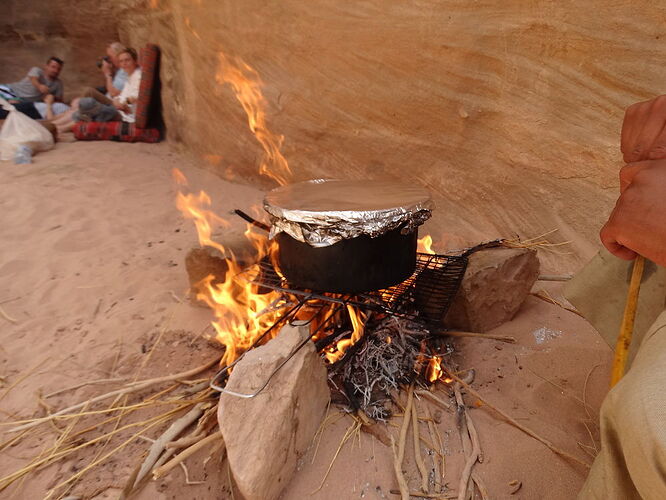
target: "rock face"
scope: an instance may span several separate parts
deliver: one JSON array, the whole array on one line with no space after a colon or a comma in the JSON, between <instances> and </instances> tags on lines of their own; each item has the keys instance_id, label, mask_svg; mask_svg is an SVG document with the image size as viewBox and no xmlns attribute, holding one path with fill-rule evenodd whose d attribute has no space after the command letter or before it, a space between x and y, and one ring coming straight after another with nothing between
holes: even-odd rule
<instances>
[{"instance_id":1,"label":"rock face","mask_svg":"<svg viewBox=\"0 0 666 500\"><path fill-rule=\"evenodd\" d=\"M460 290L445 319L444 323L448 328L474 332L484 332L496 327L513 318L528 295L539 274L539 262L535 251L527 249L492 248L476 252L470 256L468 266Z\"/></svg>"},{"instance_id":2,"label":"rock face","mask_svg":"<svg viewBox=\"0 0 666 500\"><path fill-rule=\"evenodd\" d=\"M648 0L617 0L610 9L604 0L570 3L541 0L521 0L462 2L427 0L409 3L380 0L341 3L328 0L266 2L262 0L118 0L101 4L90 0L9 0L1 19L12 43L0 41L0 81L23 73L32 45L41 43L38 61L60 42L66 45L67 79L79 62L94 73L94 57L117 28L121 41L136 47L152 41L162 47L162 100L169 141L180 143L208 162L209 168L224 176L241 178L273 188L273 182L257 173L265 156L231 87L216 77L221 68L221 56L252 67L260 79L268 129L285 137L281 148L293 172L293 180L320 177L353 178L394 178L427 186L433 193L438 209L428 228L437 243L445 231L462 236L467 244L517 234L530 238L557 226L559 241L572 240L571 257L546 257L555 263L582 262L596 253L598 229L614 204L619 164L619 132L625 107L663 92L666 69L660 64L663 6ZM26 35L34 32L44 40L32 42Z\"/></svg>"},{"instance_id":3,"label":"rock face","mask_svg":"<svg viewBox=\"0 0 666 500\"><path fill-rule=\"evenodd\" d=\"M56 2L45 0L3 0L0 21L0 83L11 83L23 78L32 66L42 66L51 55L64 59L65 63L61 76L65 87L65 96L70 98L80 94L84 87L104 85L104 79L95 64L96 60L104 55L105 47L108 43L118 39L117 19L113 2L96 2L92 0L64 0Z\"/></svg>"},{"instance_id":4,"label":"rock face","mask_svg":"<svg viewBox=\"0 0 666 500\"><path fill-rule=\"evenodd\" d=\"M609 9L603 0L572 4L535 0L480 1L471 3L429 0L409 3L378 0L342 4L328 0L243 1L215 0L123 0L116 2L121 38L136 46L151 40L163 48L163 99L170 140L182 142L222 175L239 174L267 187L275 184L257 173L264 154L230 85L217 78L222 57L249 65L260 76L268 129L285 137L282 150L293 171L293 180L322 177L351 178L395 178L429 187L438 208L428 228L437 243L445 230L463 236L467 244L517 234L528 238L559 226L556 241L572 240L572 257L545 257L551 261L582 261L596 253L598 229L614 203L619 155L619 134L624 107L662 92L666 70L653 62L661 57L663 7L647 0L620 0Z\"/></svg>"},{"instance_id":5,"label":"rock face","mask_svg":"<svg viewBox=\"0 0 666 500\"><path fill-rule=\"evenodd\" d=\"M186 256L185 263L190 285L190 297L195 304L205 304L196 298L196 293L206 290L201 281L209 275L213 275L212 285L225 281L228 269L226 258L233 258L241 270L257 262L259 253L250 240L244 235L244 231L232 228L221 234L214 235L213 239L224 247L225 255L215 248L207 247L192 248Z\"/></svg>"},{"instance_id":6,"label":"rock face","mask_svg":"<svg viewBox=\"0 0 666 500\"><path fill-rule=\"evenodd\" d=\"M265 390L253 399L243 399L226 394L221 395L218 411L218 420L226 445L229 462L237 485L246 500L268 500L277 499L295 471L298 460L308 448L323 417L329 398L326 368L315 352L313 343L308 343L278 372ZM238 392L249 393L260 387L275 367L280 364L307 334L307 330L288 326L283 328L278 336L265 345L250 351L236 366L228 381L227 388Z\"/></svg>"}]
</instances>

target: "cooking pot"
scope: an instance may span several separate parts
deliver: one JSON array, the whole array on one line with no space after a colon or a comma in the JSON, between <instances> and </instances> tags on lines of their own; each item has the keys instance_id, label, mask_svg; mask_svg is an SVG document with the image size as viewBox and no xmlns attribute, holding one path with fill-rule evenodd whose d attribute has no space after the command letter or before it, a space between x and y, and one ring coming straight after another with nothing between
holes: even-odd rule
<instances>
[{"instance_id":1,"label":"cooking pot","mask_svg":"<svg viewBox=\"0 0 666 500\"><path fill-rule=\"evenodd\" d=\"M330 246L316 247L297 240L284 232L277 234L279 270L292 285L302 288L320 291L343 293L358 293L386 288L404 281L414 272L416 263L417 229L407 234L401 234L401 228L397 228L375 238L365 235L339 241Z\"/></svg>"},{"instance_id":2,"label":"cooking pot","mask_svg":"<svg viewBox=\"0 0 666 500\"><path fill-rule=\"evenodd\" d=\"M353 181L317 180L280 187L267 194L263 204L272 219L271 233L278 245L276 261L280 271L292 286L319 291L339 293L357 293L387 288L406 280L415 270L418 226L431 215L431 204L429 194L421 188L388 181Z\"/></svg>"}]
</instances>

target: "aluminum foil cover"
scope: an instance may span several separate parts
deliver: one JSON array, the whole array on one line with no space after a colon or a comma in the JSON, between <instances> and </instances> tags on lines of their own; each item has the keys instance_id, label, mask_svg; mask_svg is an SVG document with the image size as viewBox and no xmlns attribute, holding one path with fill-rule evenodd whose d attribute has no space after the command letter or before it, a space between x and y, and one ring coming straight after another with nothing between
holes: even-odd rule
<instances>
[{"instance_id":1,"label":"aluminum foil cover","mask_svg":"<svg viewBox=\"0 0 666 500\"><path fill-rule=\"evenodd\" d=\"M423 188L387 180L328 180L318 179L279 187L269 192L264 198L264 208L271 217L271 238L282 231L296 239L316 247L328 246L344 239L349 239L365 234L375 238L404 224L403 233L410 233L430 218L433 206L429 193Z\"/></svg>"}]
</instances>

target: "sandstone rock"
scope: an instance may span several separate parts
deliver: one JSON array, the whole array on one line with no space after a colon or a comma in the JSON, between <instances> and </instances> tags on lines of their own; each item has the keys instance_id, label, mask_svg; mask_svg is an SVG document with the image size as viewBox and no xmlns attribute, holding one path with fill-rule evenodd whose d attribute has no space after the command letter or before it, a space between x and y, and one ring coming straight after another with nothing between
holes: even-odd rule
<instances>
[{"instance_id":1,"label":"sandstone rock","mask_svg":"<svg viewBox=\"0 0 666 500\"><path fill-rule=\"evenodd\" d=\"M255 398L244 399L226 394L221 395L218 411L220 428L225 441L230 466L239 489L247 500L276 500L296 469L298 459L306 452L323 417L330 395L327 383L326 369L316 353L313 343L309 343L279 370L266 389ZM278 336L265 345L250 351L236 366L227 384L228 389L246 393L253 392L263 384L268 376L308 334L306 329L287 326L283 328Z\"/></svg>"},{"instance_id":2,"label":"sandstone rock","mask_svg":"<svg viewBox=\"0 0 666 500\"><path fill-rule=\"evenodd\" d=\"M513 318L529 293L539 274L539 262L535 251L527 249L492 248L471 254L461 288L444 321L445 327L475 332L484 332L496 327Z\"/></svg>"},{"instance_id":3,"label":"sandstone rock","mask_svg":"<svg viewBox=\"0 0 666 500\"><path fill-rule=\"evenodd\" d=\"M197 293L204 290L201 284L203 279L210 275L214 276L212 283L216 284L224 281L228 270L227 257L233 257L241 269L253 264L257 261L258 252L241 230L229 230L222 234L214 235L213 239L222 244L227 252L224 254L215 248L209 247L192 248L185 257L185 264L191 289L190 297L194 303L204 304L196 299Z\"/></svg>"}]
</instances>

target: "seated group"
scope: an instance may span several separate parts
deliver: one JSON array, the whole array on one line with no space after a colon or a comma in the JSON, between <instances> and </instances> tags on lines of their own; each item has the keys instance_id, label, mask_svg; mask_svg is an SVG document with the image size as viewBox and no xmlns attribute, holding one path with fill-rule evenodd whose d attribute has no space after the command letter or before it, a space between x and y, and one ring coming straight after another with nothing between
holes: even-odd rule
<instances>
[{"instance_id":1,"label":"seated group","mask_svg":"<svg viewBox=\"0 0 666 500\"><path fill-rule=\"evenodd\" d=\"M105 79L105 87L86 89L81 96L73 99L70 105L63 103L64 86L59 77L64 64L62 60L56 57L50 57L43 68L35 67L31 68L26 77L16 83L0 84L0 96L12 103L20 111L34 119L50 121L60 133L72 131L76 122L119 122L134 123L141 80L141 70L139 66L137 53L134 49L125 47L120 42L113 42L107 47L106 56L98 63Z\"/></svg>"}]
</instances>

